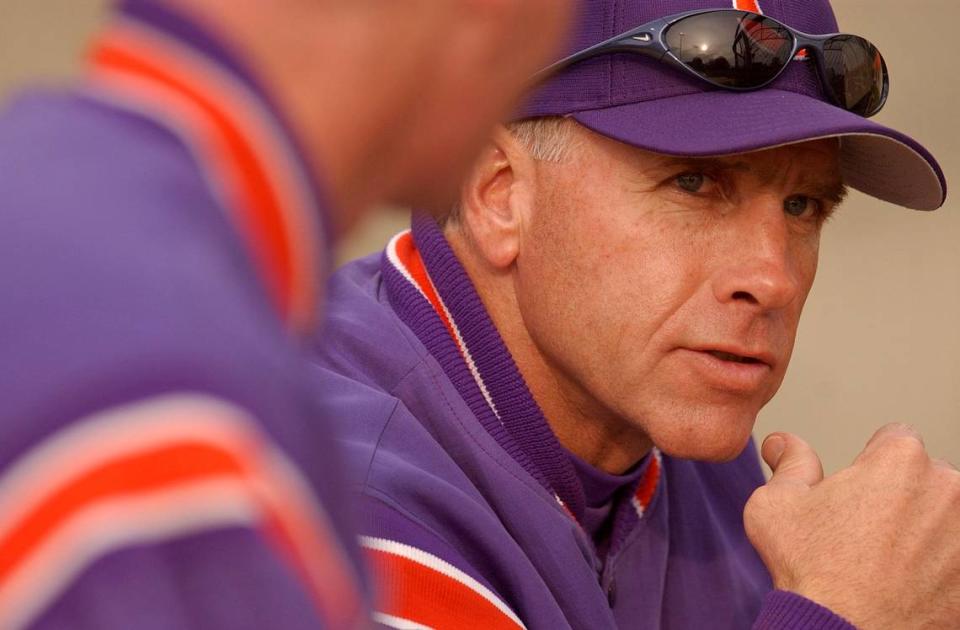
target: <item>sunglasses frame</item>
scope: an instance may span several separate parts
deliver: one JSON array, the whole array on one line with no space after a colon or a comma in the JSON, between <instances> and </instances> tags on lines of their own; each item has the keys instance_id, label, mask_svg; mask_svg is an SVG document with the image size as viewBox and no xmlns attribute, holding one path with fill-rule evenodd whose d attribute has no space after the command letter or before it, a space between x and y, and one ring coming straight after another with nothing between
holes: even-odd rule
<instances>
[{"instance_id":1,"label":"sunglasses frame","mask_svg":"<svg viewBox=\"0 0 960 630\"><path fill-rule=\"evenodd\" d=\"M715 8L694 10L663 17L639 26L563 58L540 71L534 77L534 82L539 83L557 72L581 61L605 54L616 53L629 53L640 54L664 62L716 87L730 91L745 92L762 89L776 80L801 51L808 51L805 60L813 56L823 90L834 105L856 114L845 107L827 79L824 44L837 36L860 39L870 45L880 58L883 86L879 102L871 111L859 115L868 118L879 112L885 104L889 91L889 75L882 55L875 45L860 36L838 33L818 35L803 33L763 14L732 8ZM792 50L783 66L768 80L757 86L739 87L720 84L702 75L675 56L663 38L668 29L676 23L691 16L721 12L737 13L747 16L755 16L764 20L769 20L783 28L791 35L793 42Z\"/></svg>"}]
</instances>

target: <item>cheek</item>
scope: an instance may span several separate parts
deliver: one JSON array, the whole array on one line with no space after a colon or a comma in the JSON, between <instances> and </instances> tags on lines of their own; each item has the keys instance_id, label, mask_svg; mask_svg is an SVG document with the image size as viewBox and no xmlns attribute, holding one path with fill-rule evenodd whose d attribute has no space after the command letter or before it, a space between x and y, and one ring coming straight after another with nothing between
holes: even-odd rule
<instances>
[{"instance_id":1,"label":"cheek","mask_svg":"<svg viewBox=\"0 0 960 630\"><path fill-rule=\"evenodd\" d=\"M524 234L522 248L518 261L516 279L518 296L527 308L521 309L525 319L546 319L540 324L561 326L573 319L587 315L591 304L602 298L596 291L598 269L602 267L601 255L602 227L592 231L575 209L562 204L543 204L544 210L536 215Z\"/></svg>"},{"instance_id":2,"label":"cheek","mask_svg":"<svg viewBox=\"0 0 960 630\"><path fill-rule=\"evenodd\" d=\"M799 289L796 307L792 315L793 332L795 333L801 313L814 282L818 268L819 256L819 234L801 243L795 247L793 252L795 272Z\"/></svg>"},{"instance_id":3,"label":"cheek","mask_svg":"<svg viewBox=\"0 0 960 630\"><path fill-rule=\"evenodd\" d=\"M617 305L622 293L609 281L612 274L631 275L625 269L617 270L614 241L617 231L610 221L599 220L610 208L600 199L589 199L577 189L555 187L538 202L537 211L531 218L523 237L524 241L516 269L515 288L523 323L536 347L547 359L568 373L579 368L592 369L600 364L597 358L609 355L611 333L618 325L616 318L620 310Z\"/></svg>"},{"instance_id":4,"label":"cheek","mask_svg":"<svg viewBox=\"0 0 960 630\"><path fill-rule=\"evenodd\" d=\"M708 241L704 235L708 232L692 218L680 215L655 216L646 215L638 218L624 228L629 236L611 244L603 253L606 271L605 277L605 291L618 297L617 302L628 319L625 332L629 332L633 338L647 340L656 336L657 332L667 327L674 314L688 304L703 283L703 272Z\"/></svg>"},{"instance_id":5,"label":"cheek","mask_svg":"<svg viewBox=\"0 0 960 630\"><path fill-rule=\"evenodd\" d=\"M688 237L699 232L687 225L685 218L671 217L669 221L654 220L636 210L607 205L600 213L579 209L556 211L549 223L535 224L529 235L536 245L526 263L518 265L518 289L524 321L538 346L555 361L566 365L569 370L598 375L618 374L617 379L607 379L609 388L616 382L632 387L656 361L659 334L669 326L670 317L696 293L699 261L694 253L701 248L700 239Z\"/></svg>"},{"instance_id":6,"label":"cheek","mask_svg":"<svg viewBox=\"0 0 960 630\"><path fill-rule=\"evenodd\" d=\"M820 238L819 234L812 241L807 249L806 263L805 267L806 291L808 293L815 279L818 268L819 260L819 252ZM804 299L807 298L805 293Z\"/></svg>"}]
</instances>

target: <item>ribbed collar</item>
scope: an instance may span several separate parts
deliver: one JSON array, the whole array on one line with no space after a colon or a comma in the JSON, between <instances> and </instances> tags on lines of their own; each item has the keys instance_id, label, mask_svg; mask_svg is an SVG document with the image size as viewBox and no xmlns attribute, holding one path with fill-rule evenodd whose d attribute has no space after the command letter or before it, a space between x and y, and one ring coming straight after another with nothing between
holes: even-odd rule
<instances>
[{"instance_id":1,"label":"ribbed collar","mask_svg":"<svg viewBox=\"0 0 960 630\"><path fill-rule=\"evenodd\" d=\"M617 475L606 472L595 467L572 452L567 451L567 455L575 470L583 488L587 507L601 507L610 502L614 495L628 486L632 486L638 482L644 471L647 459L646 458L625 473Z\"/></svg>"},{"instance_id":2,"label":"ribbed collar","mask_svg":"<svg viewBox=\"0 0 960 630\"><path fill-rule=\"evenodd\" d=\"M314 328L320 281L330 267L329 220L320 190L289 126L239 58L200 26L162 4L151 0L125 0L92 45L89 76L91 96L151 119L170 130L183 141L198 162L211 189L244 242L279 316L297 333L309 333Z\"/></svg>"},{"instance_id":3,"label":"ribbed collar","mask_svg":"<svg viewBox=\"0 0 960 630\"><path fill-rule=\"evenodd\" d=\"M560 445L487 312L472 282L434 221L428 217L414 216L412 230L400 233L391 240L384 254L382 268L389 298L398 315L414 332L442 367L472 411L494 439L557 500L570 516L579 522L585 509L584 490L567 451ZM651 504L660 484L661 458L655 448L649 461L641 464L642 472L632 483L631 500L617 509L612 550L618 546Z\"/></svg>"}]
</instances>

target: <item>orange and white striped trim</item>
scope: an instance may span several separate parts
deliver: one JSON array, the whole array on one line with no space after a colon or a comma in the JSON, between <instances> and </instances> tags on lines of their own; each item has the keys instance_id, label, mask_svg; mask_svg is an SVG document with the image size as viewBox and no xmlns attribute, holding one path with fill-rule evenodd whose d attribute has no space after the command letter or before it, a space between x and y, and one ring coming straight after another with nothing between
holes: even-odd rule
<instances>
[{"instance_id":1,"label":"orange and white striped trim","mask_svg":"<svg viewBox=\"0 0 960 630\"><path fill-rule=\"evenodd\" d=\"M496 417L500 417L491 395L488 390L454 320L435 287L413 239L412 232L408 229L394 236L390 241L386 249L387 258L397 270L433 307L456 344L484 398Z\"/></svg>"},{"instance_id":2,"label":"orange and white striped trim","mask_svg":"<svg viewBox=\"0 0 960 630\"><path fill-rule=\"evenodd\" d=\"M25 627L48 606L87 568L100 558L131 545L160 542L210 530L239 527L259 529L298 574L326 620L334 627L351 627L362 610L355 575L336 539L326 516L315 502L305 481L283 454L263 439L244 410L221 400L197 394L178 394L155 398L86 417L49 437L11 465L0 478L0 628L11 630Z\"/></svg>"},{"instance_id":3,"label":"orange and white striped trim","mask_svg":"<svg viewBox=\"0 0 960 630\"><path fill-rule=\"evenodd\" d=\"M270 112L249 87L213 62L161 32L119 17L97 40L92 50L91 82L97 89L95 96L159 121L178 135L194 153L212 188L232 215L228 217L244 239L263 278L272 301L284 319L297 331L309 331L313 322L320 260L321 221L319 211L302 167Z\"/></svg>"},{"instance_id":4,"label":"orange and white striped trim","mask_svg":"<svg viewBox=\"0 0 960 630\"><path fill-rule=\"evenodd\" d=\"M637 513L638 517L642 518L652 501L658 487L662 473L662 456L658 448L653 447L651 452L652 458L643 476L631 501Z\"/></svg>"},{"instance_id":5,"label":"orange and white striped trim","mask_svg":"<svg viewBox=\"0 0 960 630\"><path fill-rule=\"evenodd\" d=\"M764 14L763 13L758 0L733 0L733 8L760 14Z\"/></svg>"},{"instance_id":6,"label":"orange and white striped trim","mask_svg":"<svg viewBox=\"0 0 960 630\"><path fill-rule=\"evenodd\" d=\"M382 538L360 537L360 543L367 555L374 576L389 598L374 615L374 620L383 625L400 629L415 629L424 628L468 630L518 630L526 627L506 604L484 585L444 560L415 547Z\"/></svg>"}]
</instances>

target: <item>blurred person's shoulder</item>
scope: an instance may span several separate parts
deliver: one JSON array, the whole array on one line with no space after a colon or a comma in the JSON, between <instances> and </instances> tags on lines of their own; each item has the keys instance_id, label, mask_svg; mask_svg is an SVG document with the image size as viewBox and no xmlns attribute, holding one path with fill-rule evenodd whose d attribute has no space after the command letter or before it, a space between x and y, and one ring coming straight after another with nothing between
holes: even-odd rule
<instances>
[{"instance_id":1,"label":"blurred person's shoulder","mask_svg":"<svg viewBox=\"0 0 960 630\"><path fill-rule=\"evenodd\" d=\"M297 406L281 400L295 383L295 364L285 331L272 311L243 245L189 150L173 133L149 119L112 106L83 91L31 92L17 97L0 116L0 294L4 303L0 311L0 372L10 375L0 386L6 405L0 416L6 434L3 460L66 423L104 409L171 392L198 392L238 404L256 417L275 416L278 408Z\"/></svg>"}]
</instances>

